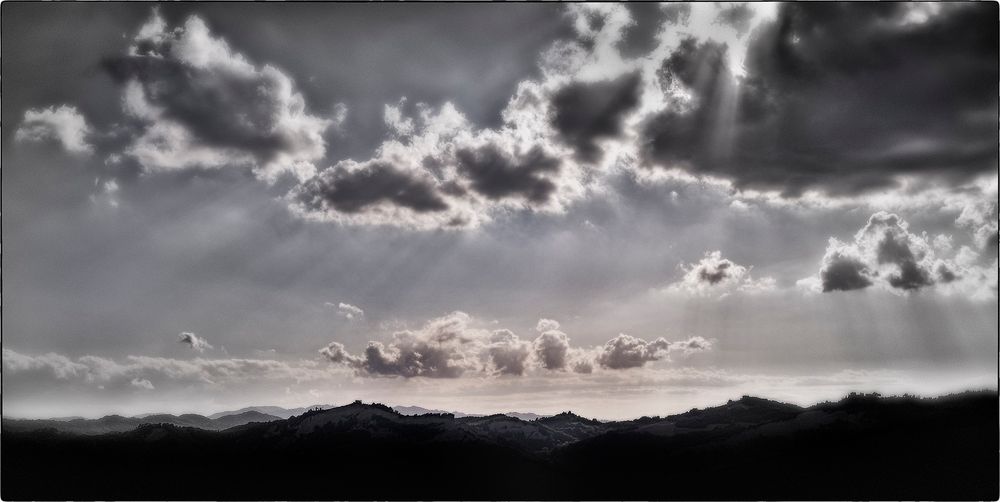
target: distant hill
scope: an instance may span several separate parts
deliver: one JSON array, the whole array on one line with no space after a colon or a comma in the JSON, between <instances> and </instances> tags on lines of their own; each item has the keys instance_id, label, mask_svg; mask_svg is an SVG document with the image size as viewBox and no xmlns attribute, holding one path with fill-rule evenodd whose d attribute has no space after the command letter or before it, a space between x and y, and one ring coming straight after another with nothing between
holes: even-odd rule
<instances>
[{"instance_id":1,"label":"distant hill","mask_svg":"<svg viewBox=\"0 0 1000 502\"><path fill-rule=\"evenodd\" d=\"M306 412L312 409L329 409L335 407L334 405L314 405L309 407L289 408L285 408L277 406L254 406L242 408L238 410L220 412L209 415L209 418L215 419L230 415L237 415L251 411L286 419Z\"/></svg>"},{"instance_id":2,"label":"distant hill","mask_svg":"<svg viewBox=\"0 0 1000 502\"><path fill-rule=\"evenodd\" d=\"M268 422L281 419L280 417L255 411L245 411L213 418L195 414L186 414L177 416L168 414L151 414L138 417L127 417L111 415L96 419L73 418L65 419L32 420L24 419L3 419L2 426L4 431L26 431L50 429L55 431L85 435L93 435L131 431L142 425L165 424L216 431L256 422Z\"/></svg>"},{"instance_id":3,"label":"distant hill","mask_svg":"<svg viewBox=\"0 0 1000 502\"><path fill-rule=\"evenodd\" d=\"M567 412L528 421L506 415L460 416L450 413L404 414L388 406L357 402L335 408L309 410L286 419L251 421L232 427L204 428L206 417L181 415L174 424L162 417L124 432L89 435L49 428L31 431L4 420L1 496L6 499L442 499L997 499L1000 469L997 392L974 392L931 399L853 394L841 400L804 408L749 396L718 406L665 417L645 417L631 421L601 422ZM119 423L123 417L104 417L105 424Z\"/></svg>"},{"instance_id":4,"label":"distant hill","mask_svg":"<svg viewBox=\"0 0 1000 502\"><path fill-rule=\"evenodd\" d=\"M454 411L448 411L433 409L428 409L417 406L392 406L392 408L401 414L406 415L441 414L453 414L456 418L473 417L480 417L485 415L475 414L470 414ZM504 412L503 415L513 417L527 421L535 420L544 416L538 414L527 412Z\"/></svg>"}]
</instances>

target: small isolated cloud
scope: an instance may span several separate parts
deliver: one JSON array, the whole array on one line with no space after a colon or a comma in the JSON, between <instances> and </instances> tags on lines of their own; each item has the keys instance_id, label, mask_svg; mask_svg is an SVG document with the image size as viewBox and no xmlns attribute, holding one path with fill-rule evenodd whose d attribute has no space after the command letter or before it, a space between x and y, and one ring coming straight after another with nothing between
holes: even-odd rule
<instances>
[{"instance_id":1,"label":"small isolated cloud","mask_svg":"<svg viewBox=\"0 0 1000 502\"><path fill-rule=\"evenodd\" d=\"M963 291L975 298L996 296L995 246L991 256L981 254L968 246L963 246L949 258L953 246L950 238L945 236L930 237L925 233L910 232L908 223L896 214L880 211L870 216L865 226L856 233L852 241L845 242L831 236L817 275L797 281L799 286L809 291L826 293L859 290L874 286L895 293L902 294L933 287L946 293ZM989 234L991 228L989 223L976 224L976 217L970 215L974 210L966 209L958 219L957 225L973 229L973 239ZM976 264L984 260L988 265Z\"/></svg>"},{"instance_id":2,"label":"small isolated cloud","mask_svg":"<svg viewBox=\"0 0 1000 502\"><path fill-rule=\"evenodd\" d=\"M199 353L203 352L207 349L211 349L214 347L203 338L193 333L189 332L183 332L179 334L179 343L186 344L190 346L194 350Z\"/></svg>"},{"instance_id":3,"label":"small isolated cloud","mask_svg":"<svg viewBox=\"0 0 1000 502\"><path fill-rule=\"evenodd\" d=\"M93 152L93 146L86 140L92 131L85 118L74 106L62 105L58 107L51 107L26 110L21 124L15 132L15 140L20 141L34 142L53 141L57 143L68 152L77 154Z\"/></svg>"},{"instance_id":4,"label":"small isolated cloud","mask_svg":"<svg viewBox=\"0 0 1000 502\"><path fill-rule=\"evenodd\" d=\"M542 318L536 327L540 334L532 341L524 340L508 329L489 330L473 327L473 319L465 313L455 312L429 321L421 329L396 332L389 343L371 341L360 355L351 354L341 342L332 342L318 351L330 362L352 368L361 376L380 376L444 378L456 378L471 374L494 376L522 376L532 371L589 374L596 369L617 370L641 367L648 362L668 359L667 355L673 353L689 354L712 349L712 342L701 337L693 337L683 341L672 342L662 338L649 342L623 334L596 348L573 347L567 334L558 330L559 322Z\"/></svg>"},{"instance_id":5,"label":"small isolated cloud","mask_svg":"<svg viewBox=\"0 0 1000 502\"><path fill-rule=\"evenodd\" d=\"M329 302L325 304L328 306L337 308L337 314L342 317L349 320L358 320L364 317L365 313L364 310L359 307L347 303L341 302L337 304L329 303Z\"/></svg>"},{"instance_id":6,"label":"small isolated cloud","mask_svg":"<svg viewBox=\"0 0 1000 502\"><path fill-rule=\"evenodd\" d=\"M143 378L133 378L130 382L131 386L141 389L146 390L154 390L155 388L151 381L147 379Z\"/></svg>"},{"instance_id":7,"label":"small isolated cloud","mask_svg":"<svg viewBox=\"0 0 1000 502\"><path fill-rule=\"evenodd\" d=\"M752 294L770 291L775 289L776 283L772 277L764 277L760 279L754 279L751 274L752 267L743 266L723 257L720 251L711 251L706 253L699 262L688 265L681 264L680 268L685 272L682 279L668 287L668 291L677 292L699 296L711 296L722 297L736 292Z\"/></svg>"},{"instance_id":8,"label":"small isolated cloud","mask_svg":"<svg viewBox=\"0 0 1000 502\"><path fill-rule=\"evenodd\" d=\"M597 350L595 360L600 366L611 369L625 369L641 367L650 362L666 359L670 353L679 351L685 354L710 350L712 346L712 342L701 337L693 337L683 341L671 342L662 337L649 342L626 334L619 334Z\"/></svg>"}]
</instances>

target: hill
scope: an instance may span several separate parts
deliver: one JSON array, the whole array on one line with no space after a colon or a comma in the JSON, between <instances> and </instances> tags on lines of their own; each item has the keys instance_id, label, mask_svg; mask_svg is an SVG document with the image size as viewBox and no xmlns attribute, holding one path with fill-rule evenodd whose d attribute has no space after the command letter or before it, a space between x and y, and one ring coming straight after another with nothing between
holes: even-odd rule
<instances>
[{"instance_id":1,"label":"hill","mask_svg":"<svg viewBox=\"0 0 1000 502\"><path fill-rule=\"evenodd\" d=\"M143 425L166 424L183 427L191 427L208 430L216 431L256 422L268 422L281 419L279 417L255 411L245 411L240 413L225 415L213 418L195 414L185 414L177 416L168 414L151 414L138 417L125 417L117 415L111 415L96 419L86 419L82 418L33 420L23 419L3 419L2 425L4 432L20 432L50 429L55 431L85 435L95 435L131 431Z\"/></svg>"},{"instance_id":2,"label":"hill","mask_svg":"<svg viewBox=\"0 0 1000 502\"><path fill-rule=\"evenodd\" d=\"M83 435L55 430L19 430L3 425L3 499L462 499L996 499L998 495L998 393L977 392L931 399L854 394L842 400L804 408L748 396L716 407L674 415L604 423L568 413L526 421L511 416L459 417L449 413L405 415L385 405L357 403L325 410L312 410L287 419L245 424L217 431L163 422L101 435Z\"/></svg>"}]
</instances>

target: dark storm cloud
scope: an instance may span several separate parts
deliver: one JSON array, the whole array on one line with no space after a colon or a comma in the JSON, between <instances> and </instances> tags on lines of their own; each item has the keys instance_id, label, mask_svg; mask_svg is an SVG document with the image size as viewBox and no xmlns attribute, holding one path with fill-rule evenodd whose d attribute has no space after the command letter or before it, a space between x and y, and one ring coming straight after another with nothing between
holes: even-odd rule
<instances>
[{"instance_id":1,"label":"dark storm cloud","mask_svg":"<svg viewBox=\"0 0 1000 502\"><path fill-rule=\"evenodd\" d=\"M308 208L317 211L332 209L346 213L357 213L379 203L389 203L421 213L443 211L448 209L448 205L437 191L432 181L414 173L405 171L387 162L373 161L355 169L337 168L325 170L299 187L297 196Z\"/></svg>"},{"instance_id":2,"label":"dark storm cloud","mask_svg":"<svg viewBox=\"0 0 1000 502\"><path fill-rule=\"evenodd\" d=\"M847 291L867 288L873 284L870 278L868 267L858 259L838 253L835 253L829 256L820 272L823 292L842 291Z\"/></svg>"},{"instance_id":3,"label":"dark storm cloud","mask_svg":"<svg viewBox=\"0 0 1000 502\"><path fill-rule=\"evenodd\" d=\"M955 281L959 277L948 266L942 263L938 265L937 271L938 281L945 284Z\"/></svg>"},{"instance_id":4,"label":"dark storm cloud","mask_svg":"<svg viewBox=\"0 0 1000 502\"><path fill-rule=\"evenodd\" d=\"M576 155L580 160L591 162L599 160L601 156L601 150L597 141L619 137L622 133L625 115L637 107L641 93L641 76L634 72L614 79L589 83L581 82L572 82L552 95L551 104L554 110L552 124L562 140L576 149Z\"/></svg>"},{"instance_id":5,"label":"dark storm cloud","mask_svg":"<svg viewBox=\"0 0 1000 502\"><path fill-rule=\"evenodd\" d=\"M545 203L556 188L555 184L543 175L550 173L557 173L560 165L560 160L546 154L540 147L536 147L520 157L511 156L492 144L488 144L478 148L465 148L457 150L456 155L459 171L469 178L472 189L488 198L496 200L508 197L520 197L534 203Z\"/></svg>"},{"instance_id":6,"label":"dark storm cloud","mask_svg":"<svg viewBox=\"0 0 1000 502\"><path fill-rule=\"evenodd\" d=\"M877 259L880 264L896 264L899 268L899 272L888 277L891 286L906 290L916 289L933 284L930 271L924 269L916 262L924 257L917 257L904 236L896 235L888 230L883 234L883 239L878 246Z\"/></svg>"},{"instance_id":7,"label":"dark storm cloud","mask_svg":"<svg viewBox=\"0 0 1000 502\"><path fill-rule=\"evenodd\" d=\"M686 24L690 18L691 12L691 5L688 3L676 3L660 4L664 14L664 18L668 23L675 24Z\"/></svg>"},{"instance_id":8,"label":"dark storm cloud","mask_svg":"<svg viewBox=\"0 0 1000 502\"><path fill-rule=\"evenodd\" d=\"M754 16L754 12L746 2L725 7L719 11L716 18L716 22L727 24L733 27L740 36L744 35L750 28L750 24Z\"/></svg>"},{"instance_id":9,"label":"dark storm cloud","mask_svg":"<svg viewBox=\"0 0 1000 502\"><path fill-rule=\"evenodd\" d=\"M630 2L624 4L630 14L632 22L625 30L621 39L618 44L618 48L624 57L639 57L649 53L657 44L656 36L668 16L667 9L679 6L671 6L653 2ZM677 23L676 13L672 22Z\"/></svg>"},{"instance_id":10,"label":"dark storm cloud","mask_svg":"<svg viewBox=\"0 0 1000 502\"><path fill-rule=\"evenodd\" d=\"M743 76L734 77L724 55L728 48L711 42L686 41L662 64L661 75L666 83L679 83L695 95L690 107L674 106L648 120L643 129L642 145L647 162L730 178L740 188L777 189L792 197L807 189L819 189L831 194L851 194L895 184L897 175L920 174L958 180L996 169L998 53L995 4L940 5L941 12L921 21L912 19L914 6L903 4L783 3L776 21L756 29L750 37Z\"/></svg>"}]
</instances>

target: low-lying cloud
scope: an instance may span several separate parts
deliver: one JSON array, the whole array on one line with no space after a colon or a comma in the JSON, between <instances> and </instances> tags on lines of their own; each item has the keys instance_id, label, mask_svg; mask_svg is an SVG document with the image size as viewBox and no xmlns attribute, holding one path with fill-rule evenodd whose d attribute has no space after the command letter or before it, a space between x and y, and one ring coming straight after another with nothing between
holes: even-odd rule
<instances>
[{"instance_id":1,"label":"low-lying cloud","mask_svg":"<svg viewBox=\"0 0 1000 502\"><path fill-rule=\"evenodd\" d=\"M432 320L417 330L405 330L394 333L388 343L371 341L360 355L351 354L341 342L333 342L318 351L330 362L351 368L363 376L454 378L470 375L491 376L521 376L531 372L570 372L589 375L597 367L607 370L621 370L643 367L646 363L668 360L671 353L689 354L711 350L712 342L700 336L673 342L661 337L650 342L621 333L603 346L591 348L573 347L569 335L559 330L559 323L550 319L540 319L537 326L538 336L532 341L523 340L508 329L490 330L474 326L474 319L462 312L455 312Z\"/></svg>"},{"instance_id":2,"label":"low-lying cloud","mask_svg":"<svg viewBox=\"0 0 1000 502\"><path fill-rule=\"evenodd\" d=\"M155 390L168 385L225 386L249 382L266 381L290 382L321 381L340 374L328 365L315 360L281 361L270 359L229 358L221 359L211 359L197 358L186 360L156 357L130 355L121 360L89 355L73 358L54 353L31 355L4 348L2 358L4 376L14 378L26 377L35 381L50 380L64 383L109 388L134 388L142 390Z\"/></svg>"}]
</instances>

